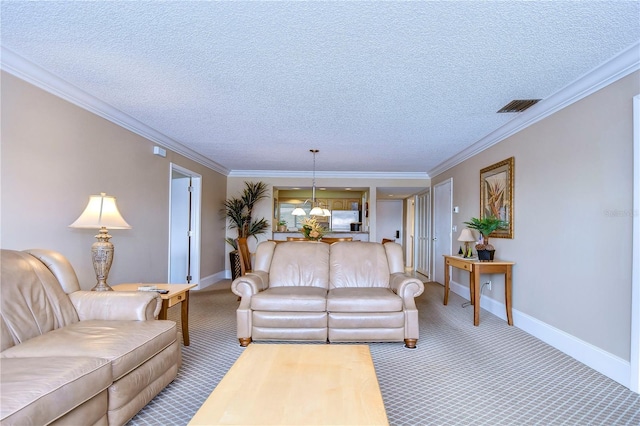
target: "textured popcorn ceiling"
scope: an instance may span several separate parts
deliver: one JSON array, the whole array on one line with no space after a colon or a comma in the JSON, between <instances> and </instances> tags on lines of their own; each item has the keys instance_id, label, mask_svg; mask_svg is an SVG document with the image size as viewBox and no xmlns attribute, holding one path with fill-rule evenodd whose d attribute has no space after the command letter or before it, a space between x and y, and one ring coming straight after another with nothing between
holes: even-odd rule
<instances>
[{"instance_id":1,"label":"textured popcorn ceiling","mask_svg":"<svg viewBox=\"0 0 640 426\"><path fill-rule=\"evenodd\" d=\"M495 112L514 99L546 98L640 39L640 11L638 1L571 1L331 2L1 2L1 44L8 49L231 171L254 170L309 170L313 164L309 148L318 148L317 171L390 172L427 172L516 117Z\"/></svg>"}]
</instances>

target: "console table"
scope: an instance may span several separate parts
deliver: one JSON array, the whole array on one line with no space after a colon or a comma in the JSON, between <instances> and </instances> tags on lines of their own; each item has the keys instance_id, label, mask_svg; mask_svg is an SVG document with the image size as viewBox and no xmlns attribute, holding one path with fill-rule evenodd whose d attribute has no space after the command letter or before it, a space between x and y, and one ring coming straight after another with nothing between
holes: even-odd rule
<instances>
[{"instance_id":1,"label":"console table","mask_svg":"<svg viewBox=\"0 0 640 426\"><path fill-rule=\"evenodd\" d=\"M450 267L466 270L470 273L470 299L471 303L474 307L474 326L479 326L480 310L480 288L481 274L488 274L499 273L505 275L505 300L507 319L508 325L513 326L512 311L512 269L514 262L496 260L487 262L482 262L477 259L464 258L457 256L444 255L445 275L445 288L443 305L447 305L448 301L450 277Z\"/></svg>"}]
</instances>

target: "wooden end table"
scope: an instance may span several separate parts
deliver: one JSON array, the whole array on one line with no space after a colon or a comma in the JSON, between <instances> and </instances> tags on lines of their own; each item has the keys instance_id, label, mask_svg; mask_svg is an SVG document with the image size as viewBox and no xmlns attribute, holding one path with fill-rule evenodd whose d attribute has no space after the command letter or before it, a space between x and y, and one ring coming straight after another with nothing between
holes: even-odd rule
<instances>
[{"instance_id":1,"label":"wooden end table","mask_svg":"<svg viewBox=\"0 0 640 426\"><path fill-rule=\"evenodd\" d=\"M126 283L112 286L114 291L138 291L138 287L142 285L151 285L155 286L159 289L170 291L165 294L160 294L162 301L162 306L159 314L158 319L163 320L167 320L167 312L169 308L179 303L181 304L181 325L184 345L189 347L190 343L188 325L188 316L189 294L190 289L198 284L175 284L135 283Z\"/></svg>"},{"instance_id":2,"label":"wooden end table","mask_svg":"<svg viewBox=\"0 0 640 426\"><path fill-rule=\"evenodd\" d=\"M459 256L444 255L445 277L445 291L443 304L447 306L448 302L450 277L450 272L449 268L453 267L470 272L470 300L474 307L474 326L479 326L480 310L480 288L481 274L501 273L505 275L505 300L507 319L508 325L513 325L512 312L512 269L514 262L496 260L485 262L475 259L463 258Z\"/></svg>"}]
</instances>

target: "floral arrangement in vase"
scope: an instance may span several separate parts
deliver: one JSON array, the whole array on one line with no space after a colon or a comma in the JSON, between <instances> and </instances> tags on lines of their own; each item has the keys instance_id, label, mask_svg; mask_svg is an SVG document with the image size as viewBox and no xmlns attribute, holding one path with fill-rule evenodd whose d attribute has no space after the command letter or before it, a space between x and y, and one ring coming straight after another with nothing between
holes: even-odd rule
<instances>
[{"instance_id":1,"label":"floral arrangement in vase","mask_svg":"<svg viewBox=\"0 0 640 426\"><path fill-rule=\"evenodd\" d=\"M317 241L321 239L326 232L325 228L321 226L315 218L308 218L304 220L302 228L302 232L304 236L307 240Z\"/></svg>"}]
</instances>

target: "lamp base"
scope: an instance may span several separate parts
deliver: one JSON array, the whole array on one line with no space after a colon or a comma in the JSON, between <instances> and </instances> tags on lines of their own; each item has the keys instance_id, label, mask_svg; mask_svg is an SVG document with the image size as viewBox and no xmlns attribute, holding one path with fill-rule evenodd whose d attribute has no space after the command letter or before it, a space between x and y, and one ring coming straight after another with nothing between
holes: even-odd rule
<instances>
[{"instance_id":1,"label":"lamp base","mask_svg":"<svg viewBox=\"0 0 640 426\"><path fill-rule=\"evenodd\" d=\"M108 284L104 283L105 284L99 283L90 290L92 291L114 291Z\"/></svg>"},{"instance_id":2,"label":"lamp base","mask_svg":"<svg viewBox=\"0 0 640 426\"><path fill-rule=\"evenodd\" d=\"M100 229L99 234L95 236L98 241L92 244L91 250L93 265L97 280L97 284L90 291L114 291L106 282L112 264L114 252L114 245L108 240L112 237L108 233L107 229L104 227Z\"/></svg>"},{"instance_id":3,"label":"lamp base","mask_svg":"<svg viewBox=\"0 0 640 426\"><path fill-rule=\"evenodd\" d=\"M465 242L465 247L464 251L463 258L472 258L473 256L472 250L471 250L469 242Z\"/></svg>"}]
</instances>

